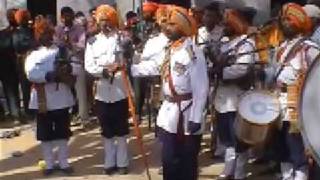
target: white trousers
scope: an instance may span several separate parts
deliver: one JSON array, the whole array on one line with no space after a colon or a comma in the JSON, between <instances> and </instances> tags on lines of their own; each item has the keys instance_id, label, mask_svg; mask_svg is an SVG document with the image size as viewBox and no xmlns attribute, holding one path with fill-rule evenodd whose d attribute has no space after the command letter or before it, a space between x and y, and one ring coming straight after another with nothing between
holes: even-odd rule
<instances>
[{"instance_id":1,"label":"white trousers","mask_svg":"<svg viewBox=\"0 0 320 180\"><path fill-rule=\"evenodd\" d=\"M57 153L58 161L60 168L64 169L70 167L69 163L68 162L68 140L64 139L62 140L58 140L43 142L41 142L41 146L44 159L46 163L46 168L48 169L52 169L54 168L55 160L55 156L53 151L56 146L58 148Z\"/></svg>"},{"instance_id":2,"label":"white trousers","mask_svg":"<svg viewBox=\"0 0 320 180\"><path fill-rule=\"evenodd\" d=\"M88 120L89 117L88 106L87 90L86 83L86 73L84 69L85 68L81 68L81 69L77 78L76 82L75 87L78 103L79 117L80 115L81 120Z\"/></svg>"},{"instance_id":3,"label":"white trousers","mask_svg":"<svg viewBox=\"0 0 320 180\"><path fill-rule=\"evenodd\" d=\"M236 157L235 148L233 147L228 147L227 149L226 147L225 156L225 166L222 174L227 175L227 176L232 175L234 174L235 166Z\"/></svg>"},{"instance_id":4,"label":"white trousers","mask_svg":"<svg viewBox=\"0 0 320 180\"><path fill-rule=\"evenodd\" d=\"M129 163L128 146L127 139L124 135L123 137L105 138L104 139L104 149L105 153L104 168L106 169L112 167L128 167Z\"/></svg>"},{"instance_id":5,"label":"white trousers","mask_svg":"<svg viewBox=\"0 0 320 180\"><path fill-rule=\"evenodd\" d=\"M308 171L308 167L303 167L299 169L295 170L294 169L292 164L290 163L281 163L281 166L282 180L308 180L308 175L309 175Z\"/></svg>"},{"instance_id":6,"label":"white trousers","mask_svg":"<svg viewBox=\"0 0 320 180\"><path fill-rule=\"evenodd\" d=\"M246 178L246 175L245 166L248 160L248 152L246 151L242 153L237 153L236 163L235 168L234 178L237 179L242 179Z\"/></svg>"}]
</instances>

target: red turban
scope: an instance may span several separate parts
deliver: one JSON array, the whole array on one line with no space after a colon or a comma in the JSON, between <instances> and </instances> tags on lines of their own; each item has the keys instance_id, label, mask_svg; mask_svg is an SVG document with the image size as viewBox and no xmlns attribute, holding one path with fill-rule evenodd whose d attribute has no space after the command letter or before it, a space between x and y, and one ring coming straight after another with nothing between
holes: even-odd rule
<instances>
[{"instance_id":1,"label":"red turban","mask_svg":"<svg viewBox=\"0 0 320 180\"><path fill-rule=\"evenodd\" d=\"M147 17L149 16L154 17L157 10L159 6L157 3L153 2L152 2L146 1L148 2L144 2L143 5L142 9L144 16L148 16Z\"/></svg>"},{"instance_id":2,"label":"red turban","mask_svg":"<svg viewBox=\"0 0 320 180\"><path fill-rule=\"evenodd\" d=\"M196 34L197 30L197 26L194 18L190 16L188 10L184 8L176 6L170 6L169 10L168 23L173 23L177 25L180 31L181 32L186 36L191 36Z\"/></svg>"},{"instance_id":3,"label":"red turban","mask_svg":"<svg viewBox=\"0 0 320 180\"><path fill-rule=\"evenodd\" d=\"M98 23L102 19L107 19L111 23L113 27L118 27L119 25L118 16L117 12L113 7L109 5L104 4L99 6L98 6L96 10L96 14L95 16Z\"/></svg>"},{"instance_id":4,"label":"red turban","mask_svg":"<svg viewBox=\"0 0 320 180\"><path fill-rule=\"evenodd\" d=\"M157 23L160 25L164 23L166 23L166 22L168 19L168 11L169 5L159 5L159 7L156 12L155 18Z\"/></svg>"},{"instance_id":5,"label":"red turban","mask_svg":"<svg viewBox=\"0 0 320 180\"><path fill-rule=\"evenodd\" d=\"M291 27L298 31L300 33L308 33L311 31L312 27L312 22L310 18L307 14L303 8L303 7L298 4L294 3L287 3L282 7L281 16L281 20L285 20L284 19L288 21Z\"/></svg>"},{"instance_id":6,"label":"red turban","mask_svg":"<svg viewBox=\"0 0 320 180\"><path fill-rule=\"evenodd\" d=\"M246 34L249 27L248 22L246 22L244 18L242 16L237 10L231 9L226 9L224 15L226 25L232 28L235 32L235 33L240 34Z\"/></svg>"},{"instance_id":7,"label":"red turban","mask_svg":"<svg viewBox=\"0 0 320 180\"><path fill-rule=\"evenodd\" d=\"M36 40L39 41L39 39L40 39L42 35L47 33L52 35L53 37L54 31L55 33L54 28L47 19L40 15L35 18L34 27L34 35Z\"/></svg>"},{"instance_id":8,"label":"red turban","mask_svg":"<svg viewBox=\"0 0 320 180\"><path fill-rule=\"evenodd\" d=\"M19 9L15 12L14 17L15 17L15 21L16 21L18 25L21 25L21 23L26 22L28 22L31 18L30 12L28 10L24 9Z\"/></svg>"}]
</instances>

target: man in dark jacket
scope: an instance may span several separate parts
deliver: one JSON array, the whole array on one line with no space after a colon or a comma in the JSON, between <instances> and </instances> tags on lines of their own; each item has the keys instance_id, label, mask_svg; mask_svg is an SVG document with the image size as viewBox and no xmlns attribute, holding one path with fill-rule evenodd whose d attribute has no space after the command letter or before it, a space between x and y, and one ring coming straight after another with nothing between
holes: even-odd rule
<instances>
[{"instance_id":1,"label":"man in dark jacket","mask_svg":"<svg viewBox=\"0 0 320 180\"><path fill-rule=\"evenodd\" d=\"M18 122L19 115L18 100L18 80L16 71L15 54L14 49L12 43L12 33L15 28L15 22L11 20L13 10L8 10L8 18L10 25L6 28L0 30L0 58L1 56L0 65L0 79L3 85L3 87L6 99L9 109L10 114L15 122Z\"/></svg>"},{"instance_id":2,"label":"man in dark jacket","mask_svg":"<svg viewBox=\"0 0 320 180\"><path fill-rule=\"evenodd\" d=\"M15 18L17 25L17 27L13 33L12 38L13 46L15 50L17 59L17 71L19 79L19 82L21 86L23 99L23 103L24 111L26 115L30 115L30 112L28 108L28 105L30 97L30 90L31 84L28 80L27 78L24 70L25 58L29 50L33 48L34 42L33 32L28 23L31 18L31 16L28 10L22 9L18 9L15 14Z\"/></svg>"}]
</instances>

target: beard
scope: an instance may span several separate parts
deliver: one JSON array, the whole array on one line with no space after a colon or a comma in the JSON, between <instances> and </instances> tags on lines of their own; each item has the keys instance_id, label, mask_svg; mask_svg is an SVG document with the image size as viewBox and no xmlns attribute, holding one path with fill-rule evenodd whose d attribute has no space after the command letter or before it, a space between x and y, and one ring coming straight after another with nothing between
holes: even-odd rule
<instances>
[{"instance_id":1,"label":"beard","mask_svg":"<svg viewBox=\"0 0 320 180\"><path fill-rule=\"evenodd\" d=\"M174 41L178 40L182 37L181 33L175 32L169 32L166 34L168 38L170 41Z\"/></svg>"}]
</instances>

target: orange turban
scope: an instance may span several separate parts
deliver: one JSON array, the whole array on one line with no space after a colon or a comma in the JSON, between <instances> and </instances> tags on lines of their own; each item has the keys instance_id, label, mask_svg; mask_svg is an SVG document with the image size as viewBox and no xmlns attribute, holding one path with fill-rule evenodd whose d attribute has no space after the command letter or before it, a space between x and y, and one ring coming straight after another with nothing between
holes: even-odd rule
<instances>
[{"instance_id":1,"label":"orange turban","mask_svg":"<svg viewBox=\"0 0 320 180\"><path fill-rule=\"evenodd\" d=\"M156 20L157 24L162 25L160 24L166 23L166 22L168 19L168 11L169 5L159 5L159 7L156 12Z\"/></svg>"},{"instance_id":2,"label":"orange turban","mask_svg":"<svg viewBox=\"0 0 320 180\"><path fill-rule=\"evenodd\" d=\"M99 22L101 19L106 19L111 23L113 27L118 27L119 25L118 16L117 12L113 7L109 5L104 4L99 6L98 6L96 10L96 16L95 14L96 20L99 24Z\"/></svg>"},{"instance_id":3,"label":"orange turban","mask_svg":"<svg viewBox=\"0 0 320 180\"><path fill-rule=\"evenodd\" d=\"M143 13L143 14L148 15L154 16L158 8L159 7L157 3L153 2L147 2L149 1L145 2L144 1L142 9Z\"/></svg>"},{"instance_id":4,"label":"orange turban","mask_svg":"<svg viewBox=\"0 0 320 180\"><path fill-rule=\"evenodd\" d=\"M197 32L197 26L194 18L190 16L187 9L181 7L175 6L173 6L169 8L168 24L169 23L173 23L177 25L181 33L186 36L192 36L196 34Z\"/></svg>"},{"instance_id":5,"label":"orange turban","mask_svg":"<svg viewBox=\"0 0 320 180\"><path fill-rule=\"evenodd\" d=\"M22 24L20 23L27 22L31 19L31 16L29 11L25 9L19 9L15 12L14 16L16 21L18 25L20 25Z\"/></svg>"},{"instance_id":6,"label":"orange turban","mask_svg":"<svg viewBox=\"0 0 320 180\"><path fill-rule=\"evenodd\" d=\"M34 35L36 40L39 41L39 40L43 34L49 34L53 36L54 32L54 28L50 23L47 18L44 17L40 15L35 18L34 27Z\"/></svg>"},{"instance_id":7,"label":"orange turban","mask_svg":"<svg viewBox=\"0 0 320 180\"><path fill-rule=\"evenodd\" d=\"M298 32L303 33L308 33L311 31L312 27L312 22L310 18L307 14L303 8L303 7L298 4L294 3L286 3L282 8L281 15L281 19L285 19L289 22L290 26L298 31Z\"/></svg>"},{"instance_id":8,"label":"orange turban","mask_svg":"<svg viewBox=\"0 0 320 180\"><path fill-rule=\"evenodd\" d=\"M249 27L248 22L246 22L244 18L242 16L237 10L231 9L226 9L224 15L226 25L231 27L237 34L243 34L247 33L247 31Z\"/></svg>"}]
</instances>

